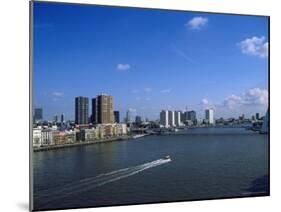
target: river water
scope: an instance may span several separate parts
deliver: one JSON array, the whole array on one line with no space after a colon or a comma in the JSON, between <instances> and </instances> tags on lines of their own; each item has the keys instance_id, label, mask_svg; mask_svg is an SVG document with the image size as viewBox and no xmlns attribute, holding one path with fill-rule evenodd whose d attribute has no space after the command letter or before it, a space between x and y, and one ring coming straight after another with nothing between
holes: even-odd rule
<instances>
[{"instance_id":1,"label":"river water","mask_svg":"<svg viewBox=\"0 0 281 212\"><path fill-rule=\"evenodd\" d=\"M33 153L34 169L34 206L35 210L102 206L177 201L235 197L262 196L269 194L268 163L268 136L248 131L243 128L197 128L180 131L172 135L148 136L133 140L119 141L40 152ZM163 158L167 155L171 155L171 160Z\"/></svg>"}]
</instances>

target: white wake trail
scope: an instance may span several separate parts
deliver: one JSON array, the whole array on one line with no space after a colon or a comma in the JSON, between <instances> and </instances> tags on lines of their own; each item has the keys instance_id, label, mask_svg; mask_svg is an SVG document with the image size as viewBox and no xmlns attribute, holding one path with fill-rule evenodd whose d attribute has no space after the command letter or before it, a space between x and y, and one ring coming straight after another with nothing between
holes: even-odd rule
<instances>
[{"instance_id":1,"label":"white wake trail","mask_svg":"<svg viewBox=\"0 0 281 212\"><path fill-rule=\"evenodd\" d=\"M93 177L87 178L74 182L67 184L62 187L60 187L39 191L34 194L35 201L41 202L45 205L53 201L70 195L79 193L87 191L97 187L129 177L137 174L145 170L165 164L170 162L172 159L159 159L154 161L135 166L117 170L107 173L103 173Z\"/></svg>"}]
</instances>

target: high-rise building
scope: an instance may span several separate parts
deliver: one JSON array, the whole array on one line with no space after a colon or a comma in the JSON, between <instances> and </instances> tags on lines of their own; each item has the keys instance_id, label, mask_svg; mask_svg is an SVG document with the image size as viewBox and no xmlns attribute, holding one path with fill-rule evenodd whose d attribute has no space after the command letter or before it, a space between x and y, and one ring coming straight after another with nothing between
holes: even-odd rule
<instances>
[{"instance_id":1,"label":"high-rise building","mask_svg":"<svg viewBox=\"0 0 281 212\"><path fill-rule=\"evenodd\" d=\"M266 114L263 119L263 122L262 127L260 131L260 133L266 134L269 133L269 111L267 110Z\"/></svg>"},{"instance_id":2,"label":"high-rise building","mask_svg":"<svg viewBox=\"0 0 281 212\"><path fill-rule=\"evenodd\" d=\"M205 119L207 120L208 124L214 124L214 110L212 109L206 109L205 112Z\"/></svg>"},{"instance_id":3,"label":"high-rise building","mask_svg":"<svg viewBox=\"0 0 281 212\"><path fill-rule=\"evenodd\" d=\"M97 98L92 99L92 122L95 123L103 124L110 123L114 123L115 119L114 121L113 102L113 97L106 94L102 94L96 97Z\"/></svg>"},{"instance_id":4,"label":"high-rise building","mask_svg":"<svg viewBox=\"0 0 281 212\"><path fill-rule=\"evenodd\" d=\"M168 122L170 127L174 127L175 125L175 115L174 111L168 111Z\"/></svg>"},{"instance_id":5,"label":"high-rise building","mask_svg":"<svg viewBox=\"0 0 281 212\"><path fill-rule=\"evenodd\" d=\"M168 112L167 110L162 110L160 113L160 124L164 126L165 127L169 127L169 123Z\"/></svg>"},{"instance_id":6,"label":"high-rise building","mask_svg":"<svg viewBox=\"0 0 281 212\"><path fill-rule=\"evenodd\" d=\"M187 115L187 119L192 121L194 124L196 121L196 112L192 110L193 111L188 111Z\"/></svg>"},{"instance_id":7,"label":"high-rise building","mask_svg":"<svg viewBox=\"0 0 281 212\"><path fill-rule=\"evenodd\" d=\"M56 124L58 121L58 115L55 115L53 119L53 120Z\"/></svg>"},{"instance_id":8,"label":"high-rise building","mask_svg":"<svg viewBox=\"0 0 281 212\"><path fill-rule=\"evenodd\" d=\"M65 116L62 112L61 117L61 121L60 119L61 123L63 123L65 122Z\"/></svg>"},{"instance_id":9,"label":"high-rise building","mask_svg":"<svg viewBox=\"0 0 281 212\"><path fill-rule=\"evenodd\" d=\"M34 118L34 122L38 122L43 120L43 109L41 108L35 108L34 111L34 116L33 116Z\"/></svg>"},{"instance_id":10,"label":"high-rise building","mask_svg":"<svg viewBox=\"0 0 281 212\"><path fill-rule=\"evenodd\" d=\"M114 122L116 123L120 123L120 112L118 111L114 111Z\"/></svg>"},{"instance_id":11,"label":"high-rise building","mask_svg":"<svg viewBox=\"0 0 281 212\"><path fill-rule=\"evenodd\" d=\"M135 110L131 108L129 108L126 112L126 119L125 117L126 123L133 123L134 121L136 110Z\"/></svg>"},{"instance_id":12,"label":"high-rise building","mask_svg":"<svg viewBox=\"0 0 281 212\"><path fill-rule=\"evenodd\" d=\"M141 124L142 120L141 121L141 116L136 116L135 118L135 122L137 125Z\"/></svg>"},{"instance_id":13,"label":"high-rise building","mask_svg":"<svg viewBox=\"0 0 281 212\"><path fill-rule=\"evenodd\" d=\"M82 125L83 124L88 124L88 117L89 101L87 97L84 97L80 96L75 98L75 123L78 124Z\"/></svg>"},{"instance_id":14,"label":"high-rise building","mask_svg":"<svg viewBox=\"0 0 281 212\"><path fill-rule=\"evenodd\" d=\"M182 125L181 116L182 112L180 111L175 111L174 114L175 125L177 126L181 126Z\"/></svg>"},{"instance_id":15,"label":"high-rise building","mask_svg":"<svg viewBox=\"0 0 281 212\"><path fill-rule=\"evenodd\" d=\"M259 114L260 113L256 113L255 118L256 116L256 120L259 120L260 119Z\"/></svg>"}]
</instances>

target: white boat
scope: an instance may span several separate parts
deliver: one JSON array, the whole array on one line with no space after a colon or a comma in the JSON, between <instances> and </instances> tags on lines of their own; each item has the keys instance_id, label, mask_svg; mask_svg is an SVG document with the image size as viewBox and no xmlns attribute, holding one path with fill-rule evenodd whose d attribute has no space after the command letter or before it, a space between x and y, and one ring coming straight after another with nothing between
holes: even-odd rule
<instances>
[{"instance_id":1,"label":"white boat","mask_svg":"<svg viewBox=\"0 0 281 212\"><path fill-rule=\"evenodd\" d=\"M163 158L166 159L170 159L172 158L168 155L167 155Z\"/></svg>"}]
</instances>

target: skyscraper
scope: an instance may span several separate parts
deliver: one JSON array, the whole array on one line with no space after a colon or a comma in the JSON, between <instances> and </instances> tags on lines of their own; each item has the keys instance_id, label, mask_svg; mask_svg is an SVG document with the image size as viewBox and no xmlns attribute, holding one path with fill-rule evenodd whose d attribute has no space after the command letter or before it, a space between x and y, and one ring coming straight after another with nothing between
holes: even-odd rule
<instances>
[{"instance_id":1,"label":"skyscraper","mask_svg":"<svg viewBox=\"0 0 281 212\"><path fill-rule=\"evenodd\" d=\"M35 108L34 111L34 122L42 121L43 119L43 109L41 108Z\"/></svg>"},{"instance_id":2,"label":"skyscraper","mask_svg":"<svg viewBox=\"0 0 281 212\"><path fill-rule=\"evenodd\" d=\"M92 122L95 123L103 124L106 123L114 123L113 101L113 97L105 94L102 94L96 97L97 98L92 99Z\"/></svg>"},{"instance_id":3,"label":"skyscraper","mask_svg":"<svg viewBox=\"0 0 281 212\"><path fill-rule=\"evenodd\" d=\"M205 118L208 122L210 124L214 124L214 110L212 109L206 109L205 112Z\"/></svg>"},{"instance_id":4,"label":"skyscraper","mask_svg":"<svg viewBox=\"0 0 281 212\"><path fill-rule=\"evenodd\" d=\"M131 108L129 108L126 112L126 123L133 123L134 121L135 116L136 112L136 110Z\"/></svg>"},{"instance_id":5,"label":"skyscraper","mask_svg":"<svg viewBox=\"0 0 281 212\"><path fill-rule=\"evenodd\" d=\"M53 119L53 120L56 124L58 121L58 115L55 115Z\"/></svg>"},{"instance_id":6,"label":"skyscraper","mask_svg":"<svg viewBox=\"0 0 281 212\"><path fill-rule=\"evenodd\" d=\"M120 123L120 112L118 111L114 111L114 122L119 123Z\"/></svg>"},{"instance_id":7,"label":"skyscraper","mask_svg":"<svg viewBox=\"0 0 281 212\"><path fill-rule=\"evenodd\" d=\"M160 113L160 124L164 126L164 127L168 127L169 126L168 111L166 110L162 110Z\"/></svg>"},{"instance_id":8,"label":"skyscraper","mask_svg":"<svg viewBox=\"0 0 281 212\"><path fill-rule=\"evenodd\" d=\"M256 116L256 120L259 120L260 119L259 114L260 113L256 113L255 118Z\"/></svg>"},{"instance_id":9,"label":"skyscraper","mask_svg":"<svg viewBox=\"0 0 281 212\"><path fill-rule=\"evenodd\" d=\"M175 111L174 113L175 125L177 126L181 126L182 125L181 116L182 112L180 111Z\"/></svg>"},{"instance_id":10,"label":"skyscraper","mask_svg":"<svg viewBox=\"0 0 281 212\"><path fill-rule=\"evenodd\" d=\"M135 118L135 122L137 125L141 124L142 121L141 116L136 116Z\"/></svg>"},{"instance_id":11,"label":"skyscraper","mask_svg":"<svg viewBox=\"0 0 281 212\"><path fill-rule=\"evenodd\" d=\"M174 127L175 125L175 115L174 111L168 111L168 122L170 127Z\"/></svg>"},{"instance_id":12,"label":"skyscraper","mask_svg":"<svg viewBox=\"0 0 281 212\"><path fill-rule=\"evenodd\" d=\"M88 101L89 101L87 97L84 97L80 96L75 98L75 123L78 124L88 124L88 113L89 105Z\"/></svg>"},{"instance_id":13,"label":"skyscraper","mask_svg":"<svg viewBox=\"0 0 281 212\"><path fill-rule=\"evenodd\" d=\"M61 117L61 123L64 123L65 121L65 116L62 112Z\"/></svg>"},{"instance_id":14,"label":"skyscraper","mask_svg":"<svg viewBox=\"0 0 281 212\"><path fill-rule=\"evenodd\" d=\"M193 123L193 125L196 121L196 112L192 110L193 111L188 111L187 115L187 119L192 121Z\"/></svg>"}]
</instances>

